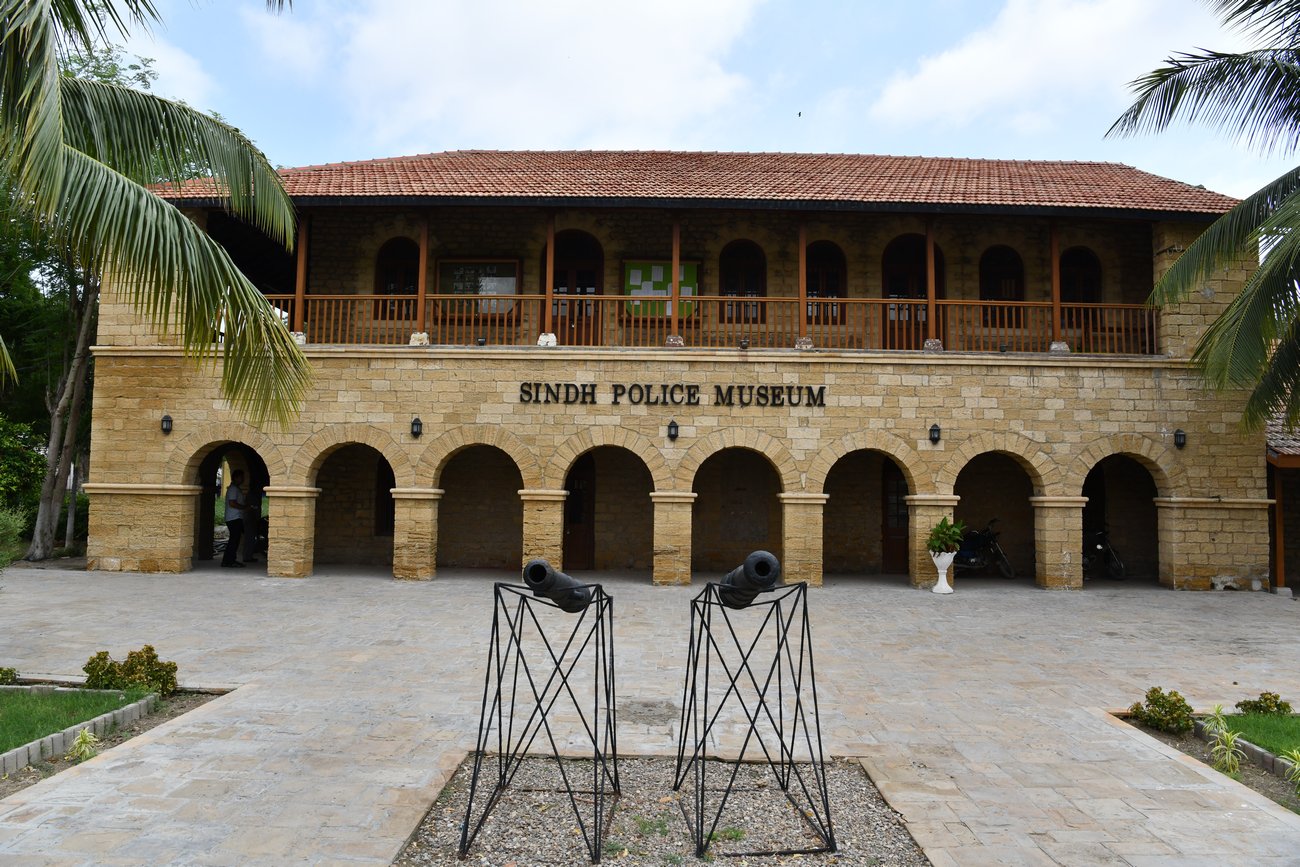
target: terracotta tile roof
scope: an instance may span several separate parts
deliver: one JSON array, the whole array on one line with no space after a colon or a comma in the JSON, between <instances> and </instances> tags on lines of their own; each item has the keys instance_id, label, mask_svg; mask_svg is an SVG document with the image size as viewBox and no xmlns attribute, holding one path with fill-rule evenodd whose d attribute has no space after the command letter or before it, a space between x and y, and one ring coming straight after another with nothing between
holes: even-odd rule
<instances>
[{"instance_id":1,"label":"terracotta tile roof","mask_svg":"<svg viewBox=\"0 0 1300 867\"><path fill-rule=\"evenodd\" d=\"M992 160L821 154L606 151L454 151L414 156L294 168L281 171L288 191L295 199L352 200L404 198L534 200L613 200L752 203L835 203L843 206L900 205L966 207L1130 210L1212 215L1226 212L1237 200L1201 188L1114 163ZM175 200L211 198L211 185L198 182L164 195Z\"/></svg>"},{"instance_id":2,"label":"terracotta tile roof","mask_svg":"<svg viewBox=\"0 0 1300 867\"><path fill-rule=\"evenodd\" d=\"M1266 427L1266 438L1268 450L1279 455L1300 455L1300 428L1293 430L1288 430L1281 416L1277 416L1270 420Z\"/></svg>"}]
</instances>

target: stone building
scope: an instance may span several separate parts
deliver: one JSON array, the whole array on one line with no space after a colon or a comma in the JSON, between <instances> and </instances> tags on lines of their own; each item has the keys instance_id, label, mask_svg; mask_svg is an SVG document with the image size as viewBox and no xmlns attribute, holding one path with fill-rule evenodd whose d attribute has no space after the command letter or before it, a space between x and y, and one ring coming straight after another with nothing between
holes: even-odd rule
<instances>
[{"instance_id":1,"label":"stone building","mask_svg":"<svg viewBox=\"0 0 1300 867\"><path fill-rule=\"evenodd\" d=\"M825 575L906 575L918 587L934 581L923 540L941 515L981 528L994 517L1016 572L1046 587L1083 587L1083 533L1107 527L1130 577L1184 589L1268 575L1269 511L1263 439L1238 430L1241 395L1206 393L1187 358L1196 338L1239 288L1251 264L1223 271L1183 305L1159 311L1143 306L1154 282L1232 198L1114 164L819 155L602 152L455 152L285 170L301 220L297 251L286 253L223 213L200 185L170 195L226 247L302 340L316 376L301 416L289 429L254 429L219 398L214 372L197 368L123 304L105 296L96 351L89 557L94 568L182 571L209 554L219 465L244 465L269 504L269 574L307 577L320 562L389 563L396 578L432 578L440 567L510 567L540 555L570 571L619 569L665 584L715 576L758 547L774 551L791 579L819 583Z\"/></svg>"}]
</instances>

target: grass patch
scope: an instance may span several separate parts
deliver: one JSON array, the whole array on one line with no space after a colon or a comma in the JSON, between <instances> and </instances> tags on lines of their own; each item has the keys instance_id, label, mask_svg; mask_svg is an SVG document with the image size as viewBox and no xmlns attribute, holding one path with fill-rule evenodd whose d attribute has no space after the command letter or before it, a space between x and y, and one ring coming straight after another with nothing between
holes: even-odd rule
<instances>
[{"instance_id":1,"label":"grass patch","mask_svg":"<svg viewBox=\"0 0 1300 867\"><path fill-rule=\"evenodd\" d=\"M148 692L136 690L106 692L3 690L0 694L0 754L7 751L125 706L142 698Z\"/></svg>"},{"instance_id":2,"label":"grass patch","mask_svg":"<svg viewBox=\"0 0 1300 867\"><path fill-rule=\"evenodd\" d=\"M1276 755L1294 749L1300 749L1300 716L1277 714L1230 714L1224 716L1229 727L1240 734L1247 741Z\"/></svg>"}]
</instances>

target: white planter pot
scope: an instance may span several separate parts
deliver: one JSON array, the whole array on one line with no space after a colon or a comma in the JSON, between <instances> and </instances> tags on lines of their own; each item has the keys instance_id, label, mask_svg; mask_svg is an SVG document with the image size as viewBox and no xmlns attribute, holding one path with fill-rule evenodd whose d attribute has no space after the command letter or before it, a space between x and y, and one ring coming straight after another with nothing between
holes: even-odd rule
<instances>
[{"instance_id":1,"label":"white planter pot","mask_svg":"<svg viewBox=\"0 0 1300 867\"><path fill-rule=\"evenodd\" d=\"M957 552L949 552L939 553L931 552L930 555L938 571L938 578L931 592L942 594L950 594L954 592L946 577Z\"/></svg>"}]
</instances>

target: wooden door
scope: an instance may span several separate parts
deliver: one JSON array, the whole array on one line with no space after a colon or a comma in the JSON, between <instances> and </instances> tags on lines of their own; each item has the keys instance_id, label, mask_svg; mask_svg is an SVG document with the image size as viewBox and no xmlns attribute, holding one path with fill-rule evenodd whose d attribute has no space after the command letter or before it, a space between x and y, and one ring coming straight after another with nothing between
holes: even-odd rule
<instances>
[{"instance_id":1,"label":"wooden door","mask_svg":"<svg viewBox=\"0 0 1300 867\"><path fill-rule=\"evenodd\" d=\"M589 570L594 568L595 529L594 522L596 485L594 459L590 452L583 455L575 462L566 479L567 496L564 508L563 553L563 567L564 571Z\"/></svg>"},{"instance_id":2,"label":"wooden door","mask_svg":"<svg viewBox=\"0 0 1300 867\"><path fill-rule=\"evenodd\" d=\"M881 479L882 507L882 572L889 574L906 574L908 570L909 519L906 498L908 494L906 479L895 463L887 459L882 462Z\"/></svg>"},{"instance_id":3,"label":"wooden door","mask_svg":"<svg viewBox=\"0 0 1300 867\"><path fill-rule=\"evenodd\" d=\"M600 294L599 272L595 264L579 263L557 263L555 278L553 306L553 321L558 344L580 346L600 345L601 337L601 307L599 303L589 298Z\"/></svg>"}]
</instances>

